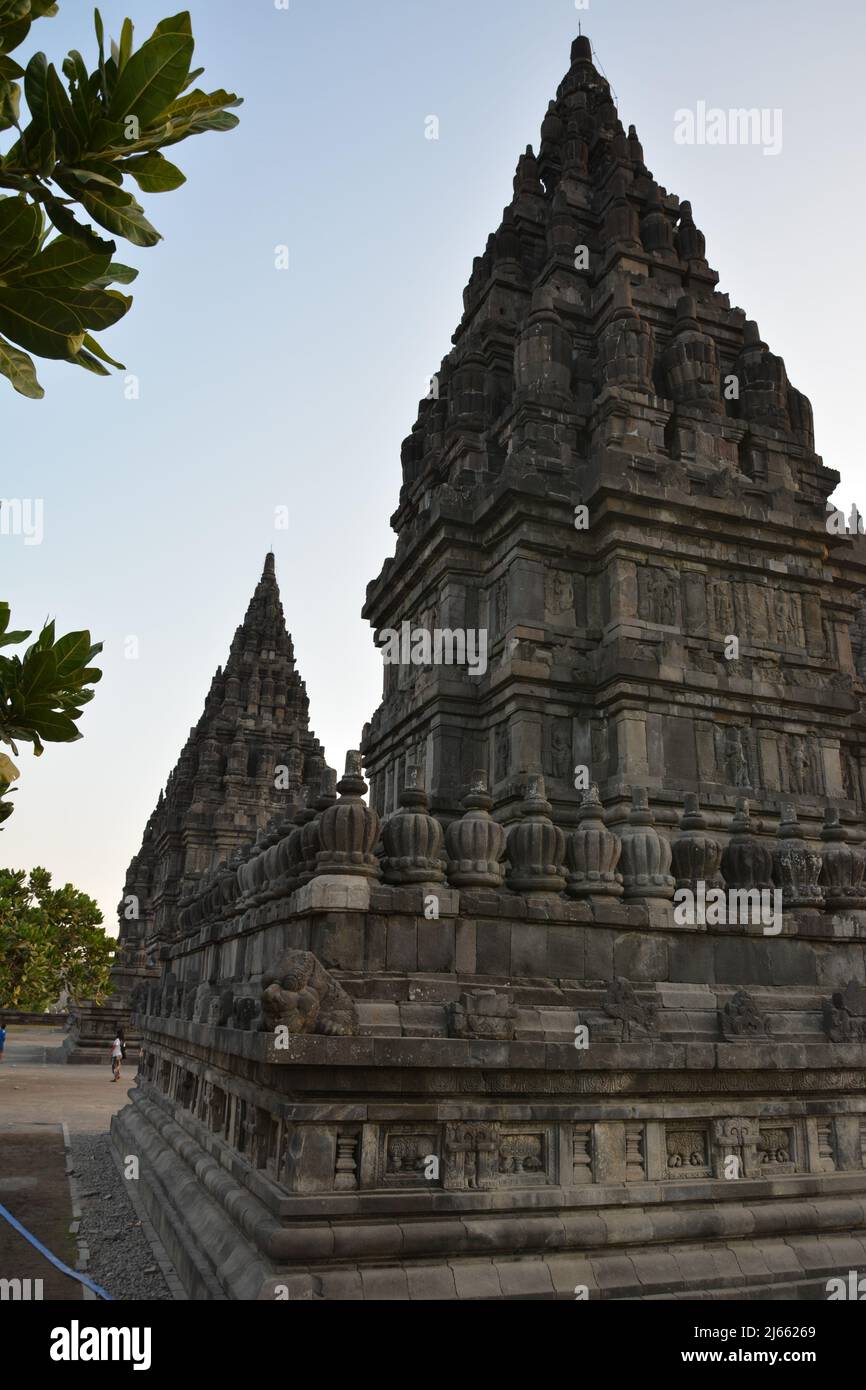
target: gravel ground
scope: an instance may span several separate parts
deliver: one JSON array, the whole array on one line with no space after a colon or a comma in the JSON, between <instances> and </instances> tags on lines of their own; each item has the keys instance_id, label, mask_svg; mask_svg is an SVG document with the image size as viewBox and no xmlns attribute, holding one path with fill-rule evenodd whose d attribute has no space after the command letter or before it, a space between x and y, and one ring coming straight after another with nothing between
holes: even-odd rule
<instances>
[{"instance_id":1,"label":"gravel ground","mask_svg":"<svg viewBox=\"0 0 866 1390\"><path fill-rule=\"evenodd\" d=\"M111 1155L109 1135L77 1134L71 1138L71 1154L82 1214L79 1238L89 1249L88 1276L118 1300L170 1300L172 1295L163 1277L137 1214L127 1195L126 1186Z\"/></svg>"}]
</instances>

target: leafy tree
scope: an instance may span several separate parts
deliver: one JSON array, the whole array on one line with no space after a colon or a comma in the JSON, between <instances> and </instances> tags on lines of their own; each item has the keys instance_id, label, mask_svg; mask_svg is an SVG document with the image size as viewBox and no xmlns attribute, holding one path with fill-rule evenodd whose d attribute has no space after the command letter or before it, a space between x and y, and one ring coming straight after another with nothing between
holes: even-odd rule
<instances>
[{"instance_id":1,"label":"leafy tree","mask_svg":"<svg viewBox=\"0 0 866 1390\"><path fill-rule=\"evenodd\" d=\"M101 679L101 671L89 664L102 649L102 644L92 644L89 632L72 632L56 640L54 622L48 622L36 642L27 647L22 657L0 655L0 743L6 743L17 756L17 742L32 742L35 755L40 757L45 742L71 742L83 737L75 724L82 714L82 707L94 697L92 686ZM5 754L0 753L0 824L10 816L14 807L6 798L19 774L17 768ZM32 634L28 631L9 631L10 609L8 603L0 602L0 648L22 643Z\"/></svg>"},{"instance_id":2,"label":"leafy tree","mask_svg":"<svg viewBox=\"0 0 866 1390\"><path fill-rule=\"evenodd\" d=\"M74 1001L86 998L101 1002L107 995L115 943L104 934L102 915L95 901L69 884L59 889L51 888L51 874L42 867L33 869L28 877L25 871L0 869L0 1008L43 1012L66 990Z\"/></svg>"},{"instance_id":3,"label":"leafy tree","mask_svg":"<svg viewBox=\"0 0 866 1390\"><path fill-rule=\"evenodd\" d=\"M138 272L112 259L117 246L79 218L80 211L110 233L138 246L152 246L162 239L123 180L130 179L146 194L177 189L186 179L160 151L198 133L233 129L239 121L227 108L241 104L232 92L188 89L204 69L191 70L194 42L188 11L159 22L151 37L135 51L132 21L125 19L119 40L106 55L104 26L99 11L94 11L99 60L91 73L79 51L70 51L59 73L40 51L23 67L10 55L24 42L34 21L58 11L54 0L0 0L0 131L17 131L17 139L0 159L0 188L12 191L0 197L0 371L18 392L33 399L43 397L32 356L67 361L99 375L109 375L108 367L124 368L108 355L94 334L113 325L128 312L133 298L109 286L130 283ZM22 81L29 122L21 126Z\"/></svg>"}]
</instances>

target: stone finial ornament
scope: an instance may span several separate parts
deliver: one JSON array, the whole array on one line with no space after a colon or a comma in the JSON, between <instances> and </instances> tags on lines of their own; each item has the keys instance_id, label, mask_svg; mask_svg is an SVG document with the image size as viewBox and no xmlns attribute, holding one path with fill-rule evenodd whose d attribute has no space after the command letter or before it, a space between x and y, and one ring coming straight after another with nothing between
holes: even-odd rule
<instances>
[{"instance_id":1,"label":"stone finial ornament","mask_svg":"<svg viewBox=\"0 0 866 1390\"><path fill-rule=\"evenodd\" d=\"M566 878L563 867L565 850L564 834L551 820L552 807L545 797L544 777L540 774L533 774L528 779L525 798L521 807L522 818L508 831L507 850L509 865L507 881L509 887L520 893L558 892L565 888Z\"/></svg>"},{"instance_id":2,"label":"stone finial ornament","mask_svg":"<svg viewBox=\"0 0 866 1390\"><path fill-rule=\"evenodd\" d=\"M380 864L373 851L378 838L379 818L375 810L362 799L368 788L362 776L362 761L360 752L347 752L344 776L337 786L340 800L323 811L319 825L320 849L317 860L317 873L357 875L376 878L380 876Z\"/></svg>"},{"instance_id":3,"label":"stone finial ornament","mask_svg":"<svg viewBox=\"0 0 866 1390\"><path fill-rule=\"evenodd\" d=\"M670 872L672 853L670 842L657 832L646 788L634 787L633 791L633 804L626 824L620 832L622 851L620 863L626 899L657 898L671 900L674 896L675 882Z\"/></svg>"},{"instance_id":4,"label":"stone finial ornament","mask_svg":"<svg viewBox=\"0 0 866 1390\"><path fill-rule=\"evenodd\" d=\"M754 835L748 798L737 798L736 809L730 825L730 840L723 850L721 866L726 887L730 889L754 889L771 891L773 887L773 853L769 846Z\"/></svg>"},{"instance_id":5,"label":"stone finial ornament","mask_svg":"<svg viewBox=\"0 0 866 1390\"><path fill-rule=\"evenodd\" d=\"M463 800L464 815L450 824L445 833L448 881L456 887L501 887L505 874L504 858L507 837L505 828L493 819L490 813L494 802L488 791L488 777L485 769L472 772L468 793Z\"/></svg>"},{"instance_id":6,"label":"stone finial ornament","mask_svg":"<svg viewBox=\"0 0 866 1390\"><path fill-rule=\"evenodd\" d=\"M584 795L579 811L577 828L566 835L566 861L569 871L566 890L571 896L616 897L623 896L623 877L617 870L622 848L619 836L605 825L602 806L597 785L593 783Z\"/></svg>"},{"instance_id":7,"label":"stone finial ornament","mask_svg":"<svg viewBox=\"0 0 866 1390\"><path fill-rule=\"evenodd\" d=\"M686 793L684 801L684 813L680 821L681 836L672 844L672 864L677 889L687 889L696 893L698 883L703 882L707 889L724 887L720 872L722 849L719 841L707 832L707 822L700 810L699 797L693 793Z\"/></svg>"},{"instance_id":8,"label":"stone finial ornament","mask_svg":"<svg viewBox=\"0 0 866 1390\"><path fill-rule=\"evenodd\" d=\"M822 907L824 895L819 882L822 865L822 854L806 845L794 806L789 804L782 807L782 817L778 829L778 842L773 852L773 880L782 890L784 908Z\"/></svg>"},{"instance_id":9,"label":"stone finial ornament","mask_svg":"<svg viewBox=\"0 0 866 1390\"><path fill-rule=\"evenodd\" d=\"M307 804L306 788L293 820L293 828L280 843L280 853L279 866L283 875L282 880L284 891L290 894L299 886L303 855L303 829L315 814Z\"/></svg>"},{"instance_id":10,"label":"stone finial ornament","mask_svg":"<svg viewBox=\"0 0 866 1390\"><path fill-rule=\"evenodd\" d=\"M322 812L336 803L336 771L326 765L320 773L318 794L314 800L312 812L307 814L301 828L298 885L302 886L316 875L318 850L321 848L319 836L319 825Z\"/></svg>"},{"instance_id":11,"label":"stone finial ornament","mask_svg":"<svg viewBox=\"0 0 866 1390\"><path fill-rule=\"evenodd\" d=\"M820 882L823 889L825 906L833 912L847 908L862 909L866 906L866 887L864 883L865 856L862 848L851 843L849 833L841 824L838 810L826 807L821 838L824 844Z\"/></svg>"},{"instance_id":12,"label":"stone finial ornament","mask_svg":"<svg viewBox=\"0 0 866 1390\"><path fill-rule=\"evenodd\" d=\"M427 810L427 798L423 783L423 771L419 766L409 765L406 770L404 787L400 794L398 810L383 823L382 838L385 853L384 874L386 881L397 884L415 883L436 885L444 882L442 854L444 836L440 822Z\"/></svg>"}]
</instances>

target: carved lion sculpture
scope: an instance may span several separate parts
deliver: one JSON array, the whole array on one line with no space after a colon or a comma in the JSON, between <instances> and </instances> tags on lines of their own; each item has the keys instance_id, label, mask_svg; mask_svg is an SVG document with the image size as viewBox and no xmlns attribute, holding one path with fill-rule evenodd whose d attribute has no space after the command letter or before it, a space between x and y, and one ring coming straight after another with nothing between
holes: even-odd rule
<instances>
[{"instance_id":1,"label":"carved lion sculpture","mask_svg":"<svg viewBox=\"0 0 866 1390\"><path fill-rule=\"evenodd\" d=\"M291 950L284 955L263 979L263 1029L269 1031L280 1025L287 1027L292 1034L312 1033L349 1036L357 1032L357 1015L354 1002L342 987L325 969L311 951Z\"/></svg>"}]
</instances>

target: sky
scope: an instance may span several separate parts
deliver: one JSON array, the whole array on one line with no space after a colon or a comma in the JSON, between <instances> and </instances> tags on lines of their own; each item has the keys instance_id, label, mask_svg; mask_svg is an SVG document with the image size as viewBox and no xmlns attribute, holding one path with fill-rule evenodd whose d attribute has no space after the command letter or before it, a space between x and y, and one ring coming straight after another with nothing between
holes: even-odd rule
<instances>
[{"instance_id":1,"label":"sky","mask_svg":"<svg viewBox=\"0 0 866 1390\"><path fill-rule=\"evenodd\" d=\"M748 312L814 406L818 450L843 479L836 500L866 510L859 409L866 282L862 274L865 7L860 0L727 0L589 0L288 0L195 0L190 6L203 85L243 95L238 130L193 138L168 152L189 178L183 189L142 199L164 239L157 248L117 253L140 270L132 312L101 340L139 381L139 399L128 399L124 373L102 380L63 364L39 365L45 400L25 401L0 378L0 495L43 501L42 543L0 534L0 590L12 605L13 627L38 629L50 615L61 632L85 627L104 644L102 683L81 721L83 741L49 746L39 761L22 748L16 810L0 836L0 864L27 869L39 863L99 901L112 932L126 866L241 618L271 547L315 731L339 770L381 697L381 664L360 613L367 583L394 549L389 522L401 485L399 449L461 315L463 285L509 199L517 156L537 135L581 24L615 92L622 122L636 124L649 168L668 190L690 200L723 292ZM678 144L676 112L721 106L782 112L782 150L770 156L758 145ZM59 17L35 24L22 54L42 49L57 63L71 47L95 57L91 5L61 0ZM106 29L116 36L128 12L140 42L173 7L164 0L103 0Z\"/></svg>"}]
</instances>

